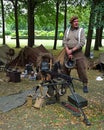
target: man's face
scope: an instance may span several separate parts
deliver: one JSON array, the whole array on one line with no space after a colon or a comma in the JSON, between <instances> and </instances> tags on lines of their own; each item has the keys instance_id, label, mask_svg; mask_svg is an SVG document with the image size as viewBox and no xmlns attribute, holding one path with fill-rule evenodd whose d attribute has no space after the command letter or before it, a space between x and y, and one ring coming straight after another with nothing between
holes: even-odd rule
<instances>
[{"instance_id":1,"label":"man's face","mask_svg":"<svg viewBox=\"0 0 104 130\"><path fill-rule=\"evenodd\" d=\"M72 27L74 28L78 28L79 24L78 23L78 19L75 19L72 23Z\"/></svg>"}]
</instances>

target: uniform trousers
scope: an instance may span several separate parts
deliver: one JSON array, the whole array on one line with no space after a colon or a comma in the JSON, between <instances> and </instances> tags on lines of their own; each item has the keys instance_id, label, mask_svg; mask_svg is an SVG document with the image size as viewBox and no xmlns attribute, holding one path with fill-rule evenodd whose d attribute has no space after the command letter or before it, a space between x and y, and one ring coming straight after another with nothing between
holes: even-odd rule
<instances>
[{"instance_id":1,"label":"uniform trousers","mask_svg":"<svg viewBox=\"0 0 104 130\"><path fill-rule=\"evenodd\" d=\"M83 50L78 50L80 51L77 51L73 53L73 57L76 61L76 65L75 68L77 71L79 78L83 83L83 84L87 85L88 81L86 67L86 60L84 55L82 51ZM68 74L69 75L71 71L71 69L65 67L65 64L63 64L63 73ZM67 56L65 53L65 59L64 57L65 60L69 58Z\"/></svg>"}]
</instances>

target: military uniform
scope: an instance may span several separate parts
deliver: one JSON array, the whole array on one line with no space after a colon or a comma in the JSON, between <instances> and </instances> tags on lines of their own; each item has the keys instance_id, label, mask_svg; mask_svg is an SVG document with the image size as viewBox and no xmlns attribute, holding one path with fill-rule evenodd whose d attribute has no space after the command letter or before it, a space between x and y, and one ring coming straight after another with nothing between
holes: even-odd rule
<instances>
[{"instance_id":1,"label":"military uniform","mask_svg":"<svg viewBox=\"0 0 104 130\"><path fill-rule=\"evenodd\" d=\"M79 37L79 32L80 28L74 28L76 29L69 28L71 29L66 29L63 41L64 48L65 47L67 46L69 49L73 49L75 46L79 49L77 50L72 53L73 57L76 61L76 67L78 74L79 77L83 83L84 84L86 85L88 83L88 79L86 74L86 70L85 57L82 51L82 48L85 44L85 37L84 30L82 27L80 34L80 40ZM66 74L68 74L68 69L64 66L63 68ZM65 59L68 58L66 53L65 58Z\"/></svg>"}]
</instances>

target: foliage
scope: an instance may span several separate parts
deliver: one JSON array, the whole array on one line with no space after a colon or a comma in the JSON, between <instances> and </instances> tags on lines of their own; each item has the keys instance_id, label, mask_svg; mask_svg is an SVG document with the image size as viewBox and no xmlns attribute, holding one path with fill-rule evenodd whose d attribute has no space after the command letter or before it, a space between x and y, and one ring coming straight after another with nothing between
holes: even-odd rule
<instances>
[{"instance_id":1,"label":"foliage","mask_svg":"<svg viewBox=\"0 0 104 130\"><path fill-rule=\"evenodd\" d=\"M42 31L36 30L35 30L34 34L36 39L54 39L55 31L54 30L52 31L48 31L40 30ZM26 30L19 30L19 38L23 39L27 39L28 37L28 31ZM11 32L9 31L5 34L9 33L7 34L11 36L11 38L15 38L15 32L13 31ZM58 39L62 39L63 37L63 33L64 32L60 31L58 33Z\"/></svg>"},{"instance_id":2,"label":"foliage","mask_svg":"<svg viewBox=\"0 0 104 130\"><path fill-rule=\"evenodd\" d=\"M28 35L28 31L26 30L19 30L19 36L27 36Z\"/></svg>"},{"instance_id":3,"label":"foliage","mask_svg":"<svg viewBox=\"0 0 104 130\"><path fill-rule=\"evenodd\" d=\"M64 21L65 9L65 1L67 4L67 23L69 23L69 18L73 15L78 15L80 22L80 26L83 26L85 30L86 36L87 36L89 20L90 10L92 4L93 6L93 15L91 23L93 24L92 28L97 29L104 26L104 20L102 20L102 18L104 10L104 1L102 0L72 0L74 1L68 0L29 0L31 1L25 0L19 0L14 1L12 0L8 0L5 5L5 10L6 28L11 31L16 29L16 44L19 48L19 36L17 35L18 29L21 30L28 30L28 34L20 31L19 32L20 37L23 36L28 37L28 47L31 43L31 48L34 44L34 34L34 30L39 30L40 32L39 36L40 34L43 38L45 36L49 38L51 35L54 35L54 33L53 34L49 34L49 31L55 30L55 32L58 30L61 30L61 32L58 32L58 39L59 37L62 38L63 36L63 31L66 27L66 21ZM56 17L56 3L60 4L59 5L59 17L57 18L59 22L58 26L55 29ZM10 2L11 1L13 2L11 3L16 3L16 1L18 1L18 10L17 14L19 16L14 19L15 9L16 6L11 5ZM56 35L51 37L53 38L54 36L55 41L57 41L56 33L55 34ZM57 42L54 42L54 46L56 43ZM18 18L16 23L16 18ZM96 33L96 37L97 35L99 33ZM11 34L14 36L15 36L15 34ZM93 37L90 34L91 38ZM95 35L93 32L93 36ZM30 15L33 14L34 12L34 15ZM18 21L18 24L14 24L17 23ZM31 8L30 6L31 4ZM35 17L35 21L34 19ZM19 28L18 26L19 24ZM36 36L35 39L37 36L35 35Z\"/></svg>"},{"instance_id":4,"label":"foliage","mask_svg":"<svg viewBox=\"0 0 104 130\"><path fill-rule=\"evenodd\" d=\"M55 23L55 15L54 4L51 2L46 2L48 3L43 3L38 6L35 11L35 24L37 29L39 27L40 29L40 27L45 30L50 30L48 31L53 30Z\"/></svg>"},{"instance_id":5,"label":"foliage","mask_svg":"<svg viewBox=\"0 0 104 130\"><path fill-rule=\"evenodd\" d=\"M11 31L10 30L6 30L5 35L10 35L11 33Z\"/></svg>"},{"instance_id":6,"label":"foliage","mask_svg":"<svg viewBox=\"0 0 104 130\"><path fill-rule=\"evenodd\" d=\"M44 30L48 31L55 30L55 3L52 1L47 1L49 2L44 2L37 5L35 9L35 29L38 30ZM89 6L83 7L81 9L81 6L76 6L78 7L72 6L68 6L68 11L67 13L68 21L70 17L75 14L79 14L78 15L81 21L81 25L83 22L83 27L84 25L87 29L89 17L89 10L90 12ZM19 7L18 17L19 21L19 28L20 30L25 29L27 30L27 9L26 4L20 2ZM6 25L7 29L12 30L15 28L14 22L13 7L12 9L9 2L6 6L6 23L7 23ZM63 11L63 6L61 2L60 6L59 17L59 30L63 30L63 25L64 21L63 23L64 18ZM20 5L21 3L21 7ZM10 9L9 7L10 5Z\"/></svg>"},{"instance_id":7,"label":"foliage","mask_svg":"<svg viewBox=\"0 0 104 130\"><path fill-rule=\"evenodd\" d=\"M93 3L92 1L93 7L93 13L92 11L93 15L94 16L95 16L92 20L92 26L96 28L99 28L103 26L104 28L104 20L102 20L102 17L104 17L104 1L102 0L103 1L100 0L100 3L98 0L97 3Z\"/></svg>"},{"instance_id":8,"label":"foliage","mask_svg":"<svg viewBox=\"0 0 104 130\"><path fill-rule=\"evenodd\" d=\"M11 38L14 37L16 37L16 35L14 31L11 33Z\"/></svg>"},{"instance_id":9,"label":"foliage","mask_svg":"<svg viewBox=\"0 0 104 130\"><path fill-rule=\"evenodd\" d=\"M77 15L79 18L80 25L86 28L88 27L89 18L90 10L90 6L84 6L86 7L78 6L74 7L76 6L71 6L69 7L68 8L68 22L69 24L69 20L72 16Z\"/></svg>"}]
</instances>

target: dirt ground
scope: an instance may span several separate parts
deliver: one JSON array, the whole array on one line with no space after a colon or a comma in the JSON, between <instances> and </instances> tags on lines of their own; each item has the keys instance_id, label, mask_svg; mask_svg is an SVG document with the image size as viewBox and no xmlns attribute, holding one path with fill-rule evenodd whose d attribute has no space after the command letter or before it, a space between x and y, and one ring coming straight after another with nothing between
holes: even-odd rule
<instances>
[{"instance_id":1,"label":"dirt ground","mask_svg":"<svg viewBox=\"0 0 104 130\"><path fill-rule=\"evenodd\" d=\"M89 93L85 94L82 90L82 84L78 81L73 80L74 85L76 92L80 95L84 97L88 100L88 106L84 108L84 112L85 112L88 118L91 123L91 126L86 126L83 122L83 118L82 116L78 117L74 116L71 112L62 107L59 103L48 105L47 105L40 109L35 109L34 107L28 108L26 104L7 112L4 112L0 111L0 130L79 130L103 130L104 128L104 80L100 81L96 81L96 77L101 76L102 76L102 72L100 72L97 70L89 70L87 71L89 82ZM21 82L15 83L6 81L7 77L5 72L0 72L0 97L20 92L21 91L27 90L32 88L37 85L37 81L31 81L28 79L22 79ZM71 75L73 77L77 78L76 70L72 70ZM67 100L66 95L70 93L70 92L65 95L61 97L61 100Z\"/></svg>"}]
</instances>

